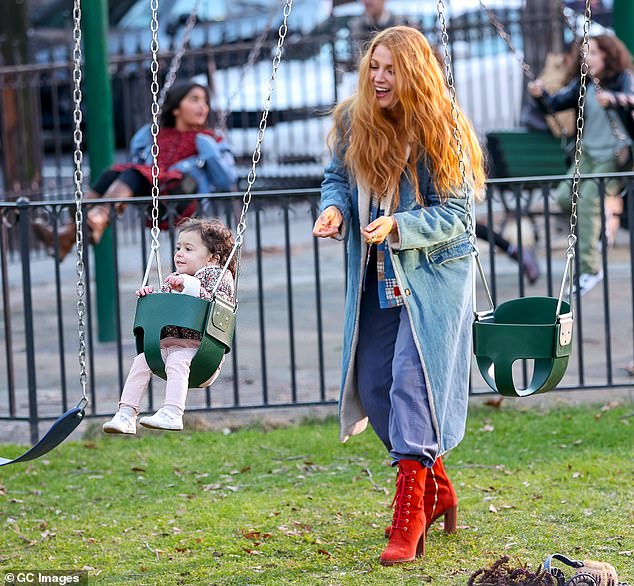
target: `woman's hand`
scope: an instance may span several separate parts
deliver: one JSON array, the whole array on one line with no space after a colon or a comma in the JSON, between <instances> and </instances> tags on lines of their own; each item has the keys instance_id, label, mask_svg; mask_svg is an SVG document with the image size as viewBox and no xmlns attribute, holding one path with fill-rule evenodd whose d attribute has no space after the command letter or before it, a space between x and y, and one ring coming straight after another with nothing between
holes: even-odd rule
<instances>
[{"instance_id":1,"label":"woman's hand","mask_svg":"<svg viewBox=\"0 0 634 586\"><path fill-rule=\"evenodd\" d=\"M387 237L391 233L397 234L397 223L393 216L380 216L368 225L367 225L365 229L361 229L361 234L362 236L368 244L381 244Z\"/></svg>"},{"instance_id":2,"label":"woman's hand","mask_svg":"<svg viewBox=\"0 0 634 586\"><path fill-rule=\"evenodd\" d=\"M313 235L320 238L335 237L339 234L340 227L343 221L343 217L339 209L335 206L328 206L320 215L315 222L313 229Z\"/></svg>"},{"instance_id":3,"label":"woman's hand","mask_svg":"<svg viewBox=\"0 0 634 586\"><path fill-rule=\"evenodd\" d=\"M543 96L545 92L545 89L542 82L540 80L536 80L528 83L528 90L532 97L539 98Z\"/></svg>"},{"instance_id":4,"label":"woman's hand","mask_svg":"<svg viewBox=\"0 0 634 586\"><path fill-rule=\"evenodd\" d=\"M597 101L602 108L606 108L612 106L616 104L616 100L615 95L611 92L605 91L597 92L596 97Z\"/></svg>"},{"instance_id":5,"label":"woman's hand","mask_svg":"<svg viewBox=\"0 0 634 586\"><path fill-rule=\"evenodd\" d=\"M145 286L136 291L137 296L141 297L145 296L154 292L152 286Z\"/></svg>"},{"instance_id":6,"label":"woman's hand","mask_svg":"<svg viewBox=\"0 0 634 586\"><path fill-rule=\"evenodd\" d=\"M170 290L173 290L178 292L182 292L184 288L184 280L183 276L177 274L173 274L168 276L165 280L165 284L169 286Z\"/></svg>"}]
</instances>

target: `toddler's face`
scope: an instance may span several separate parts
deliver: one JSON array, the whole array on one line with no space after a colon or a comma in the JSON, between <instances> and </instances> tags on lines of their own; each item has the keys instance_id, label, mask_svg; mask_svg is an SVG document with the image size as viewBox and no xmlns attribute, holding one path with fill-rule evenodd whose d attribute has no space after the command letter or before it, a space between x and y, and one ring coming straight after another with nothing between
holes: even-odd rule
<instances>
[{"instance_id":1,"label":"toddler's face","mask_svg":"<svg viewBox=\"0 0 634 586\"><path fill-rule=\"evenodd\" d=\"M174 260L177 272L181 274L193 275L200 269L212 263L213 257L203 242L200 235L197 231L186 231L179 234L176 246L176 251L174 256Z\"/></svg>"}]
</instances>

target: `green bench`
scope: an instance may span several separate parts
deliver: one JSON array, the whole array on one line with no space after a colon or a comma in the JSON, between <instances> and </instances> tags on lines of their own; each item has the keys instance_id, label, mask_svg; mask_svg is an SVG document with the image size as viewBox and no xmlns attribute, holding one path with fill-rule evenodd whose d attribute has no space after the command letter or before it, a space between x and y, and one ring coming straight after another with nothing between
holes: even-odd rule
<instances>
[{"instance_id":1,"label":"green bench","mask_svg":"<svg viewBox=\"0 0 634 586\"><path fill-rule=\"evenodd\" d=\"M560 139L549 133L524 129L491 131L486 134L486 143L489 177L499 179L539 176L562 175L567 172L566 156ZM531 225L535 240L539 240L539 231L536 220L540 213L535 211L533 203L536 189L541 189L541 185L533 184L530 189L524 189L516 184L497 183L496 187L504 210L504 218L502 222L502 230L508 221L518 222L520 217L528 219ZM518 187L523 195L518 202Z\"/></svg>"},{"instance_id":2,"label":"green bench","mask_svg":"<svg viewBox=\"0 0 634 586\"><path fill-rule=\"evenodd\" d=\"M567 169L564 152L560 139L546 132L533 131L524 129L514 130L491 131L486 134L486 144L488 155L489 176L493 178L508 178L538 176L559 175L565 174Z\"/></svg>"}]
</instances>

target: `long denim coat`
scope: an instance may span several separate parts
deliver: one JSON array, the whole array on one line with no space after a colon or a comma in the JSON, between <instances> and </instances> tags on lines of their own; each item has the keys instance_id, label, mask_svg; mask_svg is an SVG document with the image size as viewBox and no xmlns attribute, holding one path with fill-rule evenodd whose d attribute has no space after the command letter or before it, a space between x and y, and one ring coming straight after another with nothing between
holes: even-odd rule
<instances>
[{"instance_id":1,"label":"long denim coat","mask_svg":"<svg viewBox=\"0 0 634 586\"><path fill-rule=\"evenodd\" d=\"M472 249L466 226L465 198L450 196L442 203L434 191L430 173L422 162L418 165L419 189L424 201L423 207L416 200L412 184L403 173L400 183L400 201L396 211L386 210L387 215L392 213L398 224L399 239L389 241L389 249L424 373L432 419L441 454L455 447L463 437L466 423L473 312L472 297ZM321 192L321 210L333 205L341 211L344 219L339 237L347 239L348 263L342 365L342 379L339 406L340 436L341 442L364 430L367 425L367 417L360 401L355 367L362 283L369 249L361 237L360 228L369 224L370 198L359 186L335 154L325 171Z\"/></svg>"}]
</instances>

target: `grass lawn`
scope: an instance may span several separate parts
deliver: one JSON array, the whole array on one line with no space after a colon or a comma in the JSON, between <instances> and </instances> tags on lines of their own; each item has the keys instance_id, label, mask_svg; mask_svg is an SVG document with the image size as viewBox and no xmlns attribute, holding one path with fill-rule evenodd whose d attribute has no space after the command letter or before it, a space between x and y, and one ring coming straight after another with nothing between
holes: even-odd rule
<instances>
[{"instance_id":1,"label":"grass lawn","mask_svg":"<svg viewBox=\"0 0 634 586\"><path fill-rule=\"evenodd\" d=\"M395 474L380 443L370 430L340 445L334 420L267 430L250 426L226 435L220 432L145 432L136 437L116 437L95 433L83 441L65 443L46 457L31 463L0 468L0 581L8 570L89 570L89 584L177 585L276 584L401 584L466 585L470 574L506 554L514 565L526 564L535 570L547 555L557 552L576 558L606 561L616 566L621 580L634 584L634 416L632 404L561 407L546 411L526 409L521 402L504 401L501 410L481 406L470 411L466 439L445 458L446 468L455 485L460 502L457 534L444 535L439 522L428 532L426 557L402 566L383 568L377 561L384 545L383 530L389 522ZM20 453L16 446L2 446L3 457Z\"/></svg>"}]
</instances>

